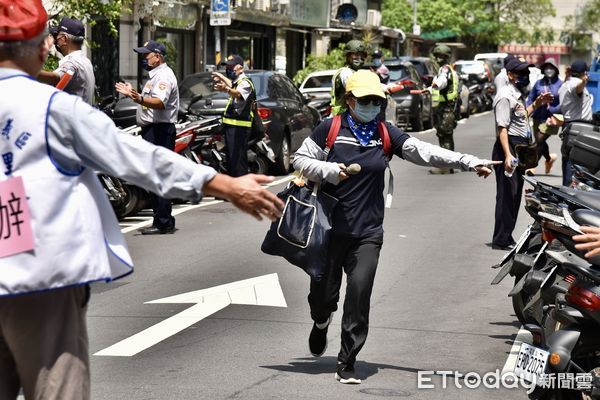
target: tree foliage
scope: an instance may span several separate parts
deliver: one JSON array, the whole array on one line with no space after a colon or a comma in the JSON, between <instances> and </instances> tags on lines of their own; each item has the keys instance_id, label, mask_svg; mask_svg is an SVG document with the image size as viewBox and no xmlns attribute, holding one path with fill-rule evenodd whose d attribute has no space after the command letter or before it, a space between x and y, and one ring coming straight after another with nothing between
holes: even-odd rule
<instances>
[{"instance_id":1,"label":"tree foliage","mask_svg":"<svg viewBox=\"0 0 600 400\"><path fill-rule=\"evenodd\" d=\"M565 19L565 24L563 32L561 34L561 41L570 46L574 49L580 51L588 51L593 47L592 34L600 30L600 0L592 0L579 7L573 15L569 16Z\"/></svg>"},{"instance_id":2,"label":"tree foliage","mask_svg":"<svg viewBox=\"0 0 600 400\"><path fill-rule=\"evenodd\" d=\"M417 21L421 28L422 35L434 38L438 35L440 39L458 37L469 46L474 47L514 42L527 42L534 44L549 42L553 41L552 27L545 27L540 24L544 17L556 15L551 0L419 0L417 4ZM382 8L383 25L412 31L412 4L405 0L384 0Z\"/></svg>"},{"instance_id":3,"label":"tree foliage","mask_svg":"<svg viewBox=\"0 0 600 400\"><path fill-rule=\"evenodd\" d=\"M342 68L341 67L345 64L344 45L340 45L339 47L330 51L324 56L307 55L306 67L297 72L293 79L294 82L298 87L310 73L317 71Z\"/></svg>"},{"instance_id":4,"label":"tree foliage","mask_svg":"<svg viewBox=\"0 0 600 400\"><path fill-rule=\"evenodd\" d=\"M58 22L61 18L66 16L79 19L93 26L96 18L105 18L108 22L109 29L111 34L117 36L116 24L122 12L127 11L131 4L131 0L44 0L44 4L51 20Z\"/></svg>"}]
</instances>

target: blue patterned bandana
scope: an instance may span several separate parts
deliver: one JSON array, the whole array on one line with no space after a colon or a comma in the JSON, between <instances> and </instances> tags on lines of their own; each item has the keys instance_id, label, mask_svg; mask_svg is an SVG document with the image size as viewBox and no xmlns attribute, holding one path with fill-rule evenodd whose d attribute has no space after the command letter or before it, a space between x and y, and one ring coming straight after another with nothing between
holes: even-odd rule
<instances>
[{"instance_id":1,"label":"blue patterned bandana","mask_svg":"<svg viewBox=\"0 0 600 400\"><path fill-rule=\"evenodd\" d=\"M373 136L377 129L377 120L373 120L367 123L358 122L354 120L349 112L346 113L348 123L351 131L357 139L362 146L367 146L370 142L372 140Z\"/></svg>"}]
</instances>

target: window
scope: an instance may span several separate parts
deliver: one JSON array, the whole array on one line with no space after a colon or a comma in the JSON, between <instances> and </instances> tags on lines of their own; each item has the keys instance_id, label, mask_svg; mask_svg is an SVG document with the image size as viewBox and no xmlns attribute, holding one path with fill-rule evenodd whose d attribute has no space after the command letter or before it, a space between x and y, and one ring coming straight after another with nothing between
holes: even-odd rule
<instances>
[{"instance_id":1,"label":"window","mask_svg":"<svg viewBox=\"0 0 600 400\"><path fill-rule=\"evenodd\" d=\"M303 89L324 88L332 88L332 75L322 75L320 76L313 76L307 79L303 86Z\"/></svg>"},{"instance_id":2,"label":"window","mask_svg":"<svg viewBox=\"0 0 600 400\"><path fill-rule=\"evenodd\" d=\"M388 66L389 72L389 78L391 82L403 79L410 76L410 74L406 67L402 65L398 65L400 66Z\"/></svg>"}]
</instances>

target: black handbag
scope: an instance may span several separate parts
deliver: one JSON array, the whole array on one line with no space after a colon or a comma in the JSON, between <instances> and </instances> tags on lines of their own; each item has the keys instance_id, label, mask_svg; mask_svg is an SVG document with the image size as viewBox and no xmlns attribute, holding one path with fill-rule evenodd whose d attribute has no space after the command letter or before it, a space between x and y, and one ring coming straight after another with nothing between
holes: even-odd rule
<instances>
[{"instance_id":1,"label":"black handbag","mask_svg":"<svg viewBox=\"0 0 600 400\"><path fill-rule=\"evenodd\" d=\"M321 191L318 183L311 187L304 185L303 181L299 180L290 183L278 196L286 203L281 218L272 223L260 248L266 254L284 257L288 262L301 268L310 275L312 279L319 281L325 274L328 261L328 250L331 233L333 211L338 201L335 197Z\"/></svg>"}]
</instances>

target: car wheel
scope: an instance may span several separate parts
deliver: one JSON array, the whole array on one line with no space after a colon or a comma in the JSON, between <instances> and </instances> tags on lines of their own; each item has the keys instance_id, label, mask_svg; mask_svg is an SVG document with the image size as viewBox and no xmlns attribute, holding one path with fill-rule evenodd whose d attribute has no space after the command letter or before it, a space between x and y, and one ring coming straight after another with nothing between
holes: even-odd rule
<instances>
[{"instance_id":1,"label":"car wheel","mask_svg":"<svg viewBox=\"0 0 600 400\"><path fill-rule=\"evenodd\" d=\"M291 165L291 152L290 139L288 134L286 130L282 143L280 150L276 157L274 166L276 174L281 174L283 175L288 173L290 169Z\"/></svg>"},{"instance_id":2,"label":"car wheel","mask_svg":"<svg viewBox=\"0 0 600 400\"><path fill-rule=\"evenodd\" d=\"M412 118L410 120L410 124L413 131L421 131L424 129L423 124L423 116L422 105L420 104L417 111L416 115Z\"/></svg>"}]
</instances>

